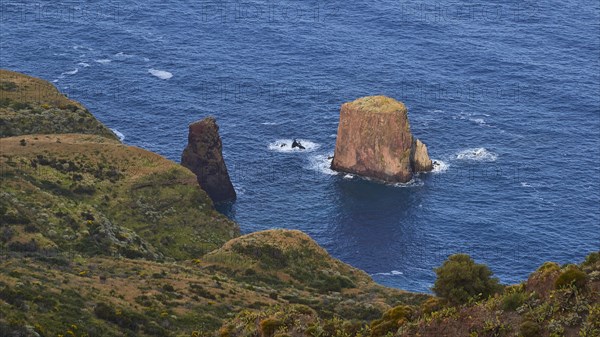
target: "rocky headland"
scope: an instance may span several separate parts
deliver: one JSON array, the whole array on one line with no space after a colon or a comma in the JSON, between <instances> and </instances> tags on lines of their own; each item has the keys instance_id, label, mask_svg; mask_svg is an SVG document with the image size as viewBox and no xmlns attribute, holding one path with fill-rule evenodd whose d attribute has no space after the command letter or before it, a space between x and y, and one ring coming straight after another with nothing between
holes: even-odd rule
<instances>
[{"instance_id":1,"label":"rocky headland","mask_svg":"<svg viewBox=\"0 0 600 337\"><path fill-rule=\"evenodd\" d=\"M491 272L477 273L483 268L472 263L450 265L444 277L437 276L435 295L411 293L378 285L367 274L332 257L306 234L293 230L276 229L241 235L237 224L216 211L208 194L198 186L197 176L188 169L151 152L119 142L114 135L79 104L59 94L52 84L26 75L0 70L0 252L0 336L130 336L257 337L502 336L600 336L600 253L592 253L579 265L544 264L521 284L484 290L485 296L480 293L482 275L487 278ZM417 171L427 166L426 151L418 141L412 142L405 136L412 164ZM215 141L216 123L208 121L212 141L195 141L197 148L213 144L212 151L196 151L216 158L221 143ZM40 90L54 95L39 95Z\"/></svg>"},{"instance_id":2,"label":"rocky headland","mask_svg":"<svg viewBox=\"0 0 600 337\"><path fill-rule=\"evenodd\" d=\"M335 150L331 168L337 171L356 174L392 183L405 183L411 180L415 173L431 171L433 166L428 154L426 145L412 135L405 105L395 99L383 96L370 96L357 99L352 102L344 103L341 108Z\"/></svg>"}]
</instances>

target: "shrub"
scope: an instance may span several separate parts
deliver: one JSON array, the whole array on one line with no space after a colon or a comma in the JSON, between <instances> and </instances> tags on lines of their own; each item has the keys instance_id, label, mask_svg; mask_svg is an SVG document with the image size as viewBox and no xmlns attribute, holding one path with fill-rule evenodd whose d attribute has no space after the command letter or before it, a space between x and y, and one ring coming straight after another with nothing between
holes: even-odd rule
<instances>
[{"instance_id":1,"label":"shrub","mask_svg":"<svg viewBox=\"0 0 600 337\"><path fill-rule=\"evenodd\" d=\"M553 262L544 262L537 270L537 272L539 272L543 274L548 273L554 271L558 271L560 270L560 266L557 263Z\"/></svg>"},{"instance_id":2,"label":"shrub","mask_svg":"<svg viewBox=\"0 0 600 337\"><path fill-rule=\"evenodd\" d=\"M163 290L169 292L173 292L175 291L174 287L170 284L164 284L162 287Z\"/></svg>"},{"instance_id":3,"label":"shrub","mask_svg":"<svg viewBox=\"0 0 600 337\"><path fill-rule=\"evenodd\" d=\"M27 242L21 242L17 241L9 243L8 248L8 249L12 251L23 252L37 252L39 248L37 243L34 238Z\"/></svg>"},{"instance_id":4,"label":"shrub","mask_svg":"<svg viewBox=\"0 0 600 337\"><path fill-rule=\"evenodd\" d=\"M11 100L8 98L1 98L0 101L0 108L4 108L9 106L11 104Z\"/></svg>"},{"instance_id":5,"label":"shrub","mask_svg":"<svg viewBox=\"0 0 600 337\"><path fill-rule=\"evenodd\" d=\"M408 306L402 305L391 309L386 312L381 319L376 320L371 323L371 336L384 336L389 333L393 333L397 331L403 324L410 320L413 315L413 309Z\"/></svg>"},{"instance_id":6,"label":"shrub","mask_svg":"<svg viewBox=\"0 0 600 337\"><path fill-rule=\"evenodd\" d=\"M600 252L592 252L587 256L585 260L582 264L582 267L586 268L588 267L593 268L593 267L600 262Z\"/></svg>"},{"instance_id":7,"label":"shrub","mask_svg":"<svg viewBox=\"0 0 600 337\"><path fill-rule=\"evenodd\" d=\"M119 327L131 330L135 332L139 331L140 327L147 323L147 321L143 316L133 313L121 310L122 309L116 309L105 303L101 302L96 304L94 311L95 315L99 318L103 320L111 322L117 324Z\"/></svg>"},{"instance_id":8,"label":"shrub","mask_svg":"<svg viewBox=\"0 0 600 337\"><path fill-rule=\"evenodd\" d=\"M316 276L312 282L309 284L316 289L321 293L334 292L340 292L346 288L354 288L355 286L354 282L346 276L340 275L329 275L325 273L321 273Z\"/></svg>"},{"instance_id":9,"label":"shrub","mask_svg":"<svg viewBox=\"0 0 600 337\"><path fill-rule=\"evenodd\" d=\"M16 83L9 81L0 81L0 90L7 91L15 91L18 87L16 84Z\"/></svg>"},{"instance_id":10,"label":"shrub","mask_svg":"<svg viewBox=\"0 0 600 337\"><path fill-rule=\"evenodd\" d=\"M272 318L268 318L263 320L260 322L260 331L262 336L269 337L274 335L274 334L277 330L278 329L283 326L283 323L279 320Z\"/></svg>"},{"instance_id":11,"label":"shrub","mask_svg":"<svg viewBox=\"0 0 600 337\"><path fill-rule=\"evenodd\" d=\"M570 266L563 272L560 275L555 282L556 289L566 288L567 287L574 286L580 289L584 289L586 285L587 277L586 273L582 271L578 268L574 266Z\"/></svg>"},{"instance_id":12,"label":"shrub","mask_svg":"<svg viewBox=\"0 0 600 337\"><path fill-rule=\"evenodd\" d=\"M492 273L486 265L481 264L477 264L466 254L456 254L450 256L440 267L435 269L437 278L434 284L433 290L437 295L446 299L452 304L457 305L466 303L469 299L477 296L481 296L485 298L500 290L500 286L497 278L492 278Z\"/></svg>"},{"instance_id":13,"label":"shrub","mask_svg":"<svg viewBox=\"0 0 600 337\"><path fill-rule=\"evenodd\" d=\"M216 296L209 291L204 288L199 284L197 284L193 283L189 285L190 287L190 291L195 294L202 297L209 299L216 300Z\"/></svg>"},{"instance_id":14,"label":"shrub","mask_svg":"<svg viewBox=\"0 0 600 337\"><path fill-rule=\"evenodd\" d=\"M443 308L443 301L439 298L435 297L431 297L424 301L421 305L421 311L424 313L431 313L439 310Z\"/></svg>"},{"instance_id":15,"label":"shrub","mask_svg":"<svg viewBox=\"0 0 600 337\"><path fill-rule=\"evenodd\" d=\"M502 301L502 309L505 311L514 311L521 306L522 306L526 298L525 294L521 292L514 292L509 294L505 295Z\"/></svg>"},{"instance_id":16,"label":"shrub","mask_svg":"<svg viewBox=\"0 0 600 337\"><path fill-rule=\"evenodd\" d=\"M520 336L525 337L539 337L541 334L541 328L539 324L535 322L531 321L524 321L520 326Z\"/></svg>"},{"instance_id":17,"label":"shrub","mask_svg":"<svg viewBox=\"0 0 600 337\"><path fill-rule=\"evenodd\" d=\"M16 111L28 109L31 109L31 107L28 103L20 102L14 102L11 107L12 107L12 109Z\"/></svg>"}]
</instances>

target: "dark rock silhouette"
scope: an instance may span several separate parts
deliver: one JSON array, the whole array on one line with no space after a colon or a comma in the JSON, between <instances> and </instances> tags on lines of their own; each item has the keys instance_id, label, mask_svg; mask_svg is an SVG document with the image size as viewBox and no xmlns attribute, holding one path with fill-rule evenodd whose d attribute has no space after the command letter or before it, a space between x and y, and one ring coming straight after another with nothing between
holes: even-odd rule
<instances>
[{"instance_id":1,"label":"dark rock silhouette","mask_svg":"<svg viewBox=\"0 0 600 337\"><path fill-rule=\"evenodd\" d=\"M181 164L196 174L198 182L201 188L206 191L214 203L232 201L236 199L236 194L230 179L222 154L222 143L218 131L219 129L215 119L211 116L200 121L195 122L189 125L188 145L184 150L182 156Z\"/></svg>"},{"instance_id":2,"label":"dark rock silhouette","mask_svg":"<svg viewBox=\"0 0 600 337\"><path fill-rule=\"evenodd\" d=\"M297 147L302 150L306 149L304 148L306 147L302 146L300 142L299 142L295 139L294 139L292 144L292 148L296 148Z\"/></svg>"}]
</instances>

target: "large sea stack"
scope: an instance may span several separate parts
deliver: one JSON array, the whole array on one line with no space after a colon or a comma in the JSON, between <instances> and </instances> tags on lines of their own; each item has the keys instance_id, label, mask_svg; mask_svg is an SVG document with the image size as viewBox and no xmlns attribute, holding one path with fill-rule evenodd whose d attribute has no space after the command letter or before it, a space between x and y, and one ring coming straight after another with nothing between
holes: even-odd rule
<instances>
[{"instance_id":1,"label":"large sea stack","mask_svg":"<svg viewBox=\"0 0 600 337\"><path fill-rule=\"evenodd\" d=\"M404 183L411 180L414 173L432 170L433 166L427 152L426 146L411 134L406 108L403 103L385 96L369 96L356 99L355 101L343 104L341 108L335 151L331 168L337 171L356 174L388 182L399 182Z\"/></svg>"},{"instance_id":2,"label":"large sea stack","mask_svg":"<svg viewBox=\"0 0 600 337\"><path fill-rule=\"evenodd\" d=\"M189 169L196 174L198 182L202 189L206 191L212 200L216 203L236 200L236 194L230 179L222 154L222 144L217 123L213 117L209 117L193 123L189 125L188 145L183 151L181 164Z\"/></svg>"}]
</instances>

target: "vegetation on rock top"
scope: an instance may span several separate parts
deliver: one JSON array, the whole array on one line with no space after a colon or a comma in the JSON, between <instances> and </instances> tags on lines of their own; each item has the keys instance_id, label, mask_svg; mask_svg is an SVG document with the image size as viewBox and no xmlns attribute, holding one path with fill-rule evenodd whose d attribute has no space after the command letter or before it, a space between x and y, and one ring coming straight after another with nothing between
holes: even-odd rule
<instances>
[{"instance_id":1,"label":"vegetation on rock top","mask_svg":"<svg viewBox=\"0 0 600 337\"><path fill-rule=\"evenodd\" d=\"M391 113L400 112L405 114L407 110L406 106L401 102L389 97L380 95L381 96L368 96L359 98L349 103L345 103L357 108L357 109L364 112L387 113Z\"/></svg>"}]
</instances>

